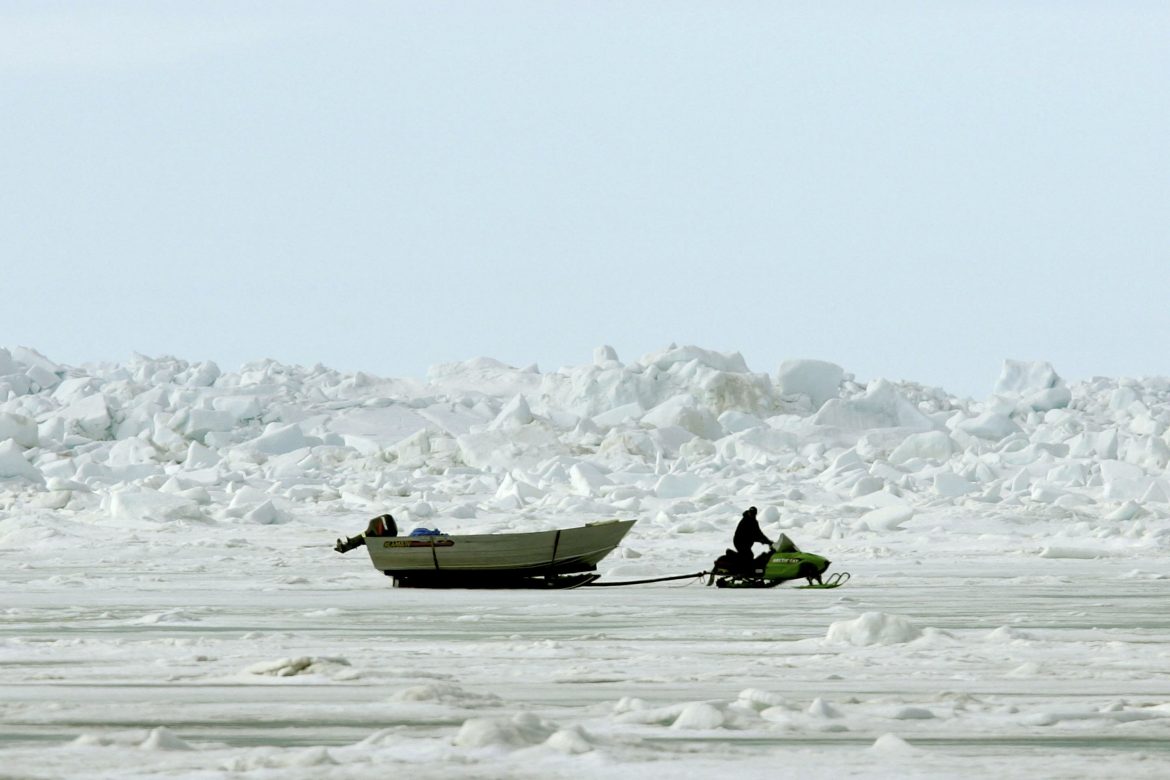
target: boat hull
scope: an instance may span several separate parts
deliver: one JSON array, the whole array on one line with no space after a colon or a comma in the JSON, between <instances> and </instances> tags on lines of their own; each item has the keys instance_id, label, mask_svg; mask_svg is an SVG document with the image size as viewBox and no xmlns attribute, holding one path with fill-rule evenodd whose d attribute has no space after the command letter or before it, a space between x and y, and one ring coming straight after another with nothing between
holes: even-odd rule
<instances>
[{"instance_id":1,"label":"boat hull","mask_svg":"<svg viewBox=\"0 0 1170 780\"><path fill-rule=\"evenodd\" d=\"M509 583L541 577L546 578L595 570L597 564L617 546L635 522L614 520L567 529L515 534L492 534L459 536L441 535L425 537L373 537L365 540L374 567L396 579L397 584L407 586L452 587L510 587Z\"/></svg>"}]
</instances>

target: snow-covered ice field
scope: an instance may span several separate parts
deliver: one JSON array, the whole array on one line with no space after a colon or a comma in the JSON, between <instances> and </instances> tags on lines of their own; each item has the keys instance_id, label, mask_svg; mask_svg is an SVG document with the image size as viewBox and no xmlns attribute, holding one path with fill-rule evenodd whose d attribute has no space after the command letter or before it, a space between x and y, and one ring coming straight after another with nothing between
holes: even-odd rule
<instances>
[{"instance_id":1,"label":"snow-covered ice field","mask_svg":"<svg viewBox=\"0 0 1170 780\"><path fill-rule=\"evenodd\" d=\"M393 380L264 362L225 374L212 364L140 357L122 366L65 367L27 349L0 350L0 777L988 777L1165 777L1170 769L1170 624L1166 609L1170 523L1170 380L1099 379L1066 385L1047 364L1008 362L987 398L972 401L908 382L859 382L831 363L791 360L773 374L751 372L738 355L673 347L626 364L601 347L591 363L546 373L481 359L434 368L426 380ZM745 507L757 505L766 534L785 533L854 578L838 590L721 590L690 581L560 592L394 590L361 550L337 556L333 539L360 531L370 516L390 510L404 531L421 525L455 533L545 529L609 517L639 519L626 541L599 568L608 581L701 571L727 546Z\"/></svg>"}]
</instances>

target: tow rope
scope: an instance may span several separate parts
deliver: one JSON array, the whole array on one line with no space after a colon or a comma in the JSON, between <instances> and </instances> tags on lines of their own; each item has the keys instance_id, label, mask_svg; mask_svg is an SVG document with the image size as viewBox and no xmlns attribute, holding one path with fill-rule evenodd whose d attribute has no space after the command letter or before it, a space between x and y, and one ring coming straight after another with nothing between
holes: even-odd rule
<instances>
[{"instance_id":1,"label":"tow rope","mask_svg":"<svg viewBox=\"0 0 1170 780\"><path fill-rule=\"evenodd\" d=\"M706 571L702 571L697 573L646 579L609 582L592 581L584 584L585 587L605 587L646 584L660 582L696 578L700 578L708 575L710 572Z\"/></svg>"}]
</instances>

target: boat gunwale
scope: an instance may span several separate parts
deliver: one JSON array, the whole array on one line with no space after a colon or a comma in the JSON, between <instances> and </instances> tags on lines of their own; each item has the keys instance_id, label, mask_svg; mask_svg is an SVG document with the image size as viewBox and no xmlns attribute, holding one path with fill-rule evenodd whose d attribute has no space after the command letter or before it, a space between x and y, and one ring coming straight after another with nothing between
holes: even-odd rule
<instances>
[{"instance_id":1,"label":"boat gunwale","mask_svg":"<svg viewBox=\"0 0 1170 780\"><path fill-rule=\"evenodd\" d=\"M371 540L415 540L421 542L439 539L464 540L498 539L539 535L587 531L615 526L627 525L626 533L638 520L619 520L615 520L590 523L585 525L534 531L476 534L451 534L443 533L412 536L413 535L380 536L366 537L367 546ZM614 547L624 538L624 533ZM381 549L393 549L388 546ZM428 547L429 544L418 545Z\"/></svg>"}]
</instances>

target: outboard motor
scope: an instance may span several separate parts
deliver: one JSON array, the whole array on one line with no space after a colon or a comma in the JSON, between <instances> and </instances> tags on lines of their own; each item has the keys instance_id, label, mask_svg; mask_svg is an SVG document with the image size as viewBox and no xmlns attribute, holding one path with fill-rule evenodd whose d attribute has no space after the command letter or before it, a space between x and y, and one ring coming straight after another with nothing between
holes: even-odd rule
<instances>
[{"instance_id":1,"label":"outboard motor","mask_svg":"<svg viewBox=\"0 0 1170 780\"><path fill-rule=\"evenodd\" d=\"M354 537L348 537L344 540L337 539L334 549L340 553L344 553L366 544L366 538L389 537L395 537L399 534L396 522L392 516L388 513L371 519L364 534L360 534Z\"/></svg>"}]
</instances>

